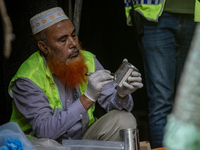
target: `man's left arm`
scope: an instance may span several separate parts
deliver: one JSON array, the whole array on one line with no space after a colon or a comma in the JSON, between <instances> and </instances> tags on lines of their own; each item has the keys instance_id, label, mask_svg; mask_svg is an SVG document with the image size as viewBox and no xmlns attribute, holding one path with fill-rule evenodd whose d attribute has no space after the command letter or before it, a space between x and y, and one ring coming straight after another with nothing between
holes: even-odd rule
<instances>
[{"instance_id":1,"label":"man's left arm","mask_svg":"<svg viewBox=\"0 0 200 150\"><path fill-rule=\"evenodd\" d=\"M124 109L128 111L131 111L133 107L133 100L131 94L139 88L143 87L143 84L140 82L142 81L141 74L138 72L134 71L128 78L128 79L123 85L121 88L117 87L116 83L114 82L112 82L104 86L102 90L101 95L98 99L99 104L108 112L114 109L116 109L120 110ZM104 69L103 67L95 57L95 71Z\"/></svg>"},{"instance_id":2,"label":"man's left arm","mask_svg":"<svg viewBox=\"0 0 200 150\"><path fill-rule=\"evenodd\" d=\"M104 86L104 88L102 90L101 95L98 100L98 103L108 112L114 109L116 109L120 110L124 109L130 112L132 109L134 104L133 99L131 94L128 94L123 100L119 98L118 94L117 93L117 87L116 83L112 82L113 83L110 83Z\"/></svg>"}]
</instances>

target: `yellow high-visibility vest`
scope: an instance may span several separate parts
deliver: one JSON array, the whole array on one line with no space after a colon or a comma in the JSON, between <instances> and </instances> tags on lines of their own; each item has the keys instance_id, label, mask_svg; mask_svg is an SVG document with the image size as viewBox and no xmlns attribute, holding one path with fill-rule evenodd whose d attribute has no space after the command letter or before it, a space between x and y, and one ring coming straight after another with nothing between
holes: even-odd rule
<instances>
[{"instance_id":1,"label":"yellow high-visibility vest","mask_svg":"<svg viewBox=\"0 0 200 150\"><path fill-rule=\"evenodd\" d=\"M28 58L20 67L16 74L12 79L9 86L9 93L12 98L12 88L15 84L16 79L20 77L21 78L28 79L30 82L30 80L36 84L43 92L48 97L49 103L49 104L54 111L54 112L58 112L62 110L62 105L59 94L58 89L55 83L54 83L52 74L48 66L46 68L46 66L41 55L39 51L37 51ZM10 121L18 123L22 131L25 131L31 128L31 127L27 119L20 113L15 104L13 100L12 105L12 113ZM85 61L89 72L94 72L95 70L95 66L94 57L92 53L85 51L81 50L81 52L85 58ZM93 115L93 111L95 110L95 105L93 105L88 111L89 121L88 126L92 124L96 119ZM80 86L79 87L82 94L86 91L88 82L84 83Z\"/></svg>"}]
</instances>

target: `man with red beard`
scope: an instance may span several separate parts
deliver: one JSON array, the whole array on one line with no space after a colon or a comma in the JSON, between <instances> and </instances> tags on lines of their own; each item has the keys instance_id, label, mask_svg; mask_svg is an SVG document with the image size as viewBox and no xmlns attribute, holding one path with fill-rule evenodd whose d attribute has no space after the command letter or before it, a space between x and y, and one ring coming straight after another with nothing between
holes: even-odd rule
<instances>
[{"instance_id":1,"label":"man with red beard","mask_svg":"<svg viewBox=\"0 0 200 150\"><path fill-rule=\"evenodd\" d=\"M129 128L136 128L137 125L134 117L130 112L133 107L133 100L131 94L132 93L143 86L140 72L133 71L126 82L124 82L122 87L118 87L113 81L113 77L107 69L106 71L93 54L87 51L81 50L79 45L78 38L75 33L75 29L71 22L60 7L55 7L40 13L31 18L30 21L34 38L39 50L30 56L20 67L16 74L12 79L9 86L9 92L13 100L13 109L11 121L17 122L24 133L35 136L39 138L45 138L54 139L60 142L64 139L90 139L116 141L120 139L119 134L119 130ZM95 107L95 102L98 102L108 113L97 120L93 114ZM88 72L94 72L89 78L84 74Z\"/></svg>"}]
</instances>

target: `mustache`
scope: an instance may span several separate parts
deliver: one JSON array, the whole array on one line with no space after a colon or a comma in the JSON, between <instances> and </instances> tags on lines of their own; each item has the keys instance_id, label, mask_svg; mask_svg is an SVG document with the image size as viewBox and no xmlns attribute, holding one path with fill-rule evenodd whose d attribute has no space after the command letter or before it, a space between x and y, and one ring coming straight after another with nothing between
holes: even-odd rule
<instances>
[{"instance_id":1,"label":"mustache","mask_svg":"<svg viewBox=\"0 0 200 150\"><path fill-rule=\"evenodd\" d=\"M76 47L75 47L72 52L71 52L67 58L68 59L72 56L75 51L78 51L79 54L80 50L80 49Z\"/></svg>"}]
</instances>

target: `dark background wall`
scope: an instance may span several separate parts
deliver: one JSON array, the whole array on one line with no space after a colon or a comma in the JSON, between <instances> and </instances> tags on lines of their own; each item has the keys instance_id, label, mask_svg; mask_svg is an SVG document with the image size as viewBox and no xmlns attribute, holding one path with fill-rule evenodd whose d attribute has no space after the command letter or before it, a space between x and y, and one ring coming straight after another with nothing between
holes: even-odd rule
<instances>
[{"instance_id":1,"label":"dark background wall","mask_svg":"<svg viewBox=\"0 0 200 150\"><path fill-rule=\"evenodd\" d=\"M105 0L86 0L88 1L83 1L79 34L79 39L83 44L84 49L94 53L105 69L115 72L124 58L126 58L139 69L142 74L144 86L143 88L138 90L132 94L135 104L132 113L136 117L140 134L140 140L150 141L148 122L148 100L146 92L142 57L133 35L132 27L126 26L126 20L123 0L119 1L113 0L109 1ZM37 13L49 8L56 6L61 6L68 15L68 1L66 0L28 0L15 1L11 0L5 0L8 14L12 22L14 33L16 37L12 44L12 52L9 59L4 58L3 53L1 53L0 60L1 67L0 68L0 80L1 84L0 89L1 93L0 94L0 125L8 122L11 114L11 99L8 94L7 89L9 82L23 61L28 58L31 54L37 50L32 39L29 21L30 18ZM3 27L1 22L0 26L1 40L1 52L3 52Z\"/></svg>"}]
</instances>

